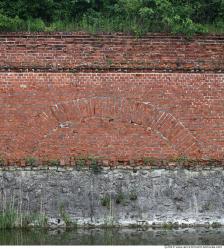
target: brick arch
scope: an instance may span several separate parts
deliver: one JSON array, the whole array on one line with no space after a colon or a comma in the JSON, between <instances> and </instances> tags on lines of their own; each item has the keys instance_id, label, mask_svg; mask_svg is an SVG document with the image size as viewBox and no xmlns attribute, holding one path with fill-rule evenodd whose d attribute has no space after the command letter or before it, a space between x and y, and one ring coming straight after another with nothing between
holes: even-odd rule
<instances>
[{"instance_id":1,"label":"brick arch","mask_svg":"<svg viewBox=\"0 0 224 249\"><path fill-rule=\"evenodd\" d=\"M192 133L176 118L172 114L157 107L149 102L142 102L130 100L126 98L114 97L93 97L89 98L85 98L53 104L48 111L42 113L41 116L45 121L50 119L57 123L57 128L68 128L73 125L73 122L79 122L86 118L94 117L101 118L106 118L110 121L117 120L121 122L126 122L143 127L147 130L151 130L155 132L171 146L180 155L201 158L201 152L199 143ZM52 127L52 122L49 122L49 128Z\"/></svg>"}]
</instances>

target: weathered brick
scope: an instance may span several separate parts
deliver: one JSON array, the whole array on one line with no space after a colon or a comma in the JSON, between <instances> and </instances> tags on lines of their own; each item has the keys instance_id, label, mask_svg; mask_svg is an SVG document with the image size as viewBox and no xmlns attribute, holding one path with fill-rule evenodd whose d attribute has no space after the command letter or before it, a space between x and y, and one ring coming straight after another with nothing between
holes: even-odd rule
<instances>
[{"instance_id":1,"label":"weathered brick","mask_svg":"<svg viewBox=\"0 0 224 249\"><path fill-rule=\"evenodd\" d=\"M49 158L58 158L65 162L69 157L82 156L100 156L107 162L136 160L147 157L167 158L171 157L186 156L192 158L207 158L222 159L224 151L224 86L224 38L220 36L199 36L189 42L177 36L154 35L139 39L122 35L98 35L98 42L102 46L95 46L96 38L87 35L80 40L80 34L73 33L66 35L56 33L49 36L42 34L36 34L0 34L1 38L8 37L0 40L0 67L2 71L0 75L0 155L9 160L17 161L26 157L31 156L42 159ZM92 68L105 69L96 73ZM196 68L203 72L191 73ZM108 57L112 59L112 64L108 62ZM172 72L160 72L165 69ZM10 67L10 72L3 71ZM21 68L23 72L16 72Z\"/></svg>"}]
</instances>

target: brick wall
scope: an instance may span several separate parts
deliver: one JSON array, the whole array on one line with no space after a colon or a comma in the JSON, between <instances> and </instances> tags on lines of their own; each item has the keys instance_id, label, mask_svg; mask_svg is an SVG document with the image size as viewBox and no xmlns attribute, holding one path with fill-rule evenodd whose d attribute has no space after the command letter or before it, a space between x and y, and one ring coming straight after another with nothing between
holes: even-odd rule
<instances>
[{"instance_id":1,"label":"brick wall","mask_svg":"<svg viewBox=\"0 0 224 249\"><path fill-rule=\"evenodd\" d=\"M224 36L199 36L191 40L178 36L171 36L158 34L148 35L143 38L138 38L131 36L119 34L113 35L90 35L83 33L54 33L49 35L41 33L37 34L21 33L2 33L0 36L0 70L18 70L22 69L37 70L53 70L51 71L66 70L75 71L81 68L98 69L126 69L130 71L136 70L184 71L197 72L202 71L220 72L224 72Z\"/></svg>"},{"instance_id":2,"label":"brick wall","mask_svg":"<svg viewBox=\"0 0 224 249\"><path fill-rule=\"evenodd\" d=\"M80 33L72 34L16 34L0 34L0 65L1 69L0 78L0 153L5 159L18 160L26 157L49 158L65 158L82 155L89 156L98 156L113 160L125 160L140 159L146 157L165 158L185 156L190 158L215 159L223 159L224 145L224 36L198 37L190 41L183 38L156 34L139 39L130 36L118 35L104 35L92 36Z\"/></svg>"}]
</instances>

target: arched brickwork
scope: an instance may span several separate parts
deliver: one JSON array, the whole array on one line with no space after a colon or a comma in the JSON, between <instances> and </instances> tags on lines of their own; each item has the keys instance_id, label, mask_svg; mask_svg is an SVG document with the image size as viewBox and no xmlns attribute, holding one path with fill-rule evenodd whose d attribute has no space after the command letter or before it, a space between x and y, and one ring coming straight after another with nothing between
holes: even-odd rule
<instances>
[{"instance_id":1,"label":"arched brickwork","mask_svg":"<svg viewBox=\"0 0 224 249\"><path fill-rule=\"evenodd\" d=\"M159 109L149 102L138 102L124 98L114 97L93 97L91 98L85 98L69 101L61 102L51 106L46 111L41 113L36 121L41 127L46 127L46 134L42 137L38 147L43 143L41 141L55 130L64 130L63 133L66 133L66 129L74 127L76 123L80 123L84 119L90 119L87 121L91 123L90 117L107 119L110 122L117 121L121 123L129 123L133 125L142 127L147 131L154 131L160 138L164 140L181 156L195 157L199 158L201 154L199 143L197 140L187 128L170 113Z\"/></svg>"},{"instance_id":2,"label":"arched brickwork","mask_svg":"<svg viewBox=\"0 0 224 249\"><path fill-rule=\"evenodd\" d=\"M117 160L122 156L126 159L133 159L137 156L152 156L158 158L167 158L185 155L191 158L214 159L224 159L224 106L223 102L224 90L223 58L224 36L197 36L189 40L181 36L150 34L142 38L118 34L104 34L93 36L88 34L70 33L33 34L25 33L2 33L0 43L0 119L0 155L8 160L21 159L28 156L61 158L65 155L88 154L103 156Z\"/></svg>"}]
</instances>

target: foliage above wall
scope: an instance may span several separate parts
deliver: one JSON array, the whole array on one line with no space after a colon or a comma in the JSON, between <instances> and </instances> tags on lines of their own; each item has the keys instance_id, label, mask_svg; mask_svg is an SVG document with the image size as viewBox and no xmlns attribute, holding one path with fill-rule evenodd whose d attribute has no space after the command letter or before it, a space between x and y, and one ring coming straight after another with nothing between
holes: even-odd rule
<instances>
[{"instance_id":1,"label":"foliage above wall","mask_svg":"<svg viewBox=\"0 0 224 249\"><path fill-rule=\"evenodd\" d=\"M168 32L185 34L189 36L195 33L213 32L220 33L224 32L224 0L182 0L180 1L174 0L97 0L28 0L1 0L0 5L0 31L73 31L82 30L92 32L130 32L137 35L141 35L147 32Z\"/></svg>"}]
</instances>

